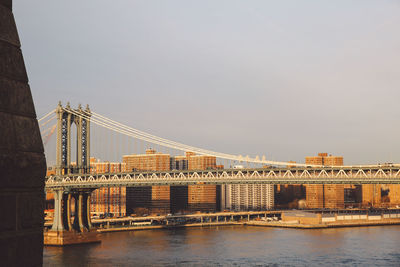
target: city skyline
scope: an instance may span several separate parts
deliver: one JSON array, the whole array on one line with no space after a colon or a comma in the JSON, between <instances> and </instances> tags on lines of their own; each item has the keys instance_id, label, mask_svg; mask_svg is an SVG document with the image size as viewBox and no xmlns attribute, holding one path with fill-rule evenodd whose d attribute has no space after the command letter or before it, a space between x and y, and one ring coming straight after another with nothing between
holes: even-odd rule
<instances>
[{"instance_id":1,"label":"city skyline","mask_svg":"<svg viewBox=\"0 0 400 267\"><path fill-rule=\"evenodd\" d=\"M66 2L59 3L43 2L42 7L28 1L14 2L14 11L19 18L17 22L38 117L53 109L58 101L87 104L96 111L139 129L186 144L234 154L265 155L271 160L303 162L304 156L323 151L343 155L347 164L400 162L397 120L400 114L395 101L399 98L399 54L396 49L400 41L397 33L399 4L393 1L382 3L364 1L362 5L351 2L340 1L329 5L317 2L284 4L257 2L251 4L219 2L186 3L181 1L161 2L126 2L111 6L106 1L82 3L78 9Z\"/></svg>"}]
</instances>

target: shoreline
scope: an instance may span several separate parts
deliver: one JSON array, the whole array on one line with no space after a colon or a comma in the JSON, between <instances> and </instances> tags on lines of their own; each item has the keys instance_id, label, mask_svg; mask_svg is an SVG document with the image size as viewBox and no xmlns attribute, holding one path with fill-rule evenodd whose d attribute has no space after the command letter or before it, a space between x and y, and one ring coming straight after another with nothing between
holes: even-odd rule
<instances>
[{"instance_id":1,"label":"shoreline","mask_svg":"<svg viewBox=\"0 0 400 267\"><path fill-rule=\"evenodd\" d=\"M377 221L371 222L357 222L341 223L319 224L295 224L280 222L271 222L267 223L254 221L250 222L245 222L244 225L252 226L265 227L287 228L298 229L323 229L336 228L357 227L380 226L400 225L400 220L392 221L388 221L378 222Z\"/></svg>"},{"instance_id":2,"label":"shoreline","mask_svg":"<svg viewBox=\"0 0 400 267\"><path fill-rule=\"evenodd\" d=\"M171 229L193 227L221 226L239 225L246 226L268 227L279 228L306 229L324 229L335 228L358 227L379 226L383 226L400 225L400 220L389 220L391 221L376 222L378 221L370 222L356 222L342 223L320 224L298 224L279 222L263 222L257 221L235 222L228 222L196 223L192 224L172 225L164 225L142 226L121 227L107 228L102 228L96 230L100 233L116 232L127 231L139 231L143 230L164 229Z\"/></svg>"}]
</instances>

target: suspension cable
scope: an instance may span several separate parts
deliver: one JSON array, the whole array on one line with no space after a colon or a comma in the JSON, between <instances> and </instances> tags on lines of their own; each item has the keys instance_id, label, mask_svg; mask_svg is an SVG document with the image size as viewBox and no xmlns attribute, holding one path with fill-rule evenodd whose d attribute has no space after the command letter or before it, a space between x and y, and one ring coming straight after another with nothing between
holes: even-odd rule
<instances>
[{"instance_id":1,"label":"suspension cable","mask_svg":"<svg viewBox=\"0 0 400 267\"><path fill-rule=\"evenodd\" d=\"M51 137L54 133L56 129L57 125L58 124L54 124L51 129L51 130L44 138L43 144L46 145L47 145L47 144L49 141Z\"/></svg>"},{"instance_id":2,"label":"suspension cable","mask_svg":"<svg viewBox=\"0 0 400 267\"><path fill-rule=\"evenodd\" d=\"M44 116L37 121L39 122L51 115L51 114L55 112L55 109L54 109L48 113Z\"/></svg>"},{"instance_id":3,"label":"suspension cable","mask_svg":"<svg viewBox=\"0 0 400 267\"><path fill-rule=\"evenodd\" d=\"M175 146L172 148L175 148L182 151L191 151L196 152L200 154L207 155L213 155L222 158L229 158L233 157L236 158L237 156L221 153L190 146L169 140L152 135L135 129L114 121L94 112L91 113L95 116L100 117L98 118L104 121L104 120L116 126L135 133L155 140L153 143L157 143L160 142L165 144L169 144Z\"/></svg>"},{"instance_id":4,"label":"suspension cable","mask_svg":"<svg viewBox=\"0 0 400 267\"><path fill-rule=\"evenodd\" d=\"M202 155L206 155L213 156L220 158L242 162L250 162L260 164L264 164L280 166L286 166L288 165L302 167L321 167L325 168L340 167L373 167L379 165L365 165L343 166L327 166L310 164L296 163L283 162L279 161L274 161L266 160L264 156L261 160L259 157L255 158L246 157L216 152L186 145L149 134L135 129L114 121L103 116L99 114L92 112L94 116L90 117L84 114L82 114L70 109L63 109L66 111L75 115L86 119L93 122L98 125L119 133L151 143L174 149L182 151L192 151ZM399 165L398 163L393 165Z\"/></svg>"},{"instance_id":5,"label":"suspension cable","mask_svg":"<svg viewBox=\"0 0 400 267\"><path fill-rule=\"evenodd\" d=\"M45 122L40 125L40 127L42 127L49 123L51 121L55 119L56 118L55 114L54 116L50 117L50 119L49 119Z\"/></svg>"},{"instance_id":6,"label":"suspension cable","mask_svg":"<svg viewBox=\"0 0 400 267\"><path fill-rule=\"evenodd\" d=\"M41 134L42 135L46 134L48 132L54 128L54 126L57 126L57 124L55 124L51 126L45 130L42 131Z\"/></svg>"},{"instance_id":7,"label":"suspension cable","mask_svg":"<svg viewBox=\"0 0 400 267\"><path fill-rule=\"evenodd\" d=\"M110 125L103 121L99 121L99 120L95 118L91 118L88 116L77 112L73 110L65 109L65 111L69 112L77 116L84 118L93 122L98 125L102 126L106 128L129 136L137 138L141 140L160 145L183 151L191 151L199 153L204 155L215 156L219 158L224 158L234 160L249 162L253 162L261 164L278 165L283 165L285 166L289 164L286 162L271 161L263 160L259 160L253 159L249 157L243 158L242 156L238 156L211 151L185 145L181 144L185 147L183 148L179 146L174 146L168 143L165 143L158 140L153 140L148 137L140 136L139 134L135 134L126 130L119 129L112 125ZM302 166L323 167L325 166L308 164L294 163L290 165Z\"/></svg>"}]
</instances>

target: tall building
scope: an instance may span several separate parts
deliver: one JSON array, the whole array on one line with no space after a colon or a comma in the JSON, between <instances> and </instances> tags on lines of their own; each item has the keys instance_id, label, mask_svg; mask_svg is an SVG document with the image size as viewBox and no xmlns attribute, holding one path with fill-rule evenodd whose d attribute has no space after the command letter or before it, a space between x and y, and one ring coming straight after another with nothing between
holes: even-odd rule
<instances>
[{"instance_id":1,"label":"tall building","mask_svg":"<svg viewBox=\"0 0 400 267\"><path fill-rule=\"evenodd\" d=\"M400 185L388 185L389 189L389 206L395 207L400 206Z\"/></svg>"},{"instance_id":2,"label":"tall building","mask_svg":"<svg viewBox=\"0 0 400 267\"><path fill-rule=\"evenodd\" d=\"M220 196L219 192L220 186L210 185L191 185L189 186L172 186L170 198L171 200L171 212L175 213L179 212L183 213L200 211L201 212L213 212L219 209L219 201ZM171 157L170 164L172 170L201 170L201 171L209 169L223 168L223 165L216 165L216 158L212 156L198 155L192 152L186 152L184 156L179 156Z\"/></svg>"},{"instance_id":3,"label":"tall building","mask_svg":"<svg viewBox=\"0 0 400 267\"><path fill-rule=\"evenodd\" d=\"M295 208L299 208L298 206L299 200L306 198L305 197L305 186L301 185L290 185L284 184L286 185L275 185L274 188L274 206L277 208L288 208L292 209Z\"/></svg>"},{"instance_id":4,"label":"tall building","mask_svg":"<svg viewBox=\"0 0 400 267\"><path fill-rule=\"evenodd\" d=\"M171 186L170 189L170 205L171 213L181 213L183 214L189 212L188 205L188 186Z\"/></svg>"},{"instance_id":5,"label":"tall building","mask_svg":"<svg viewBox=\"0 0 400 267\"><path fill-rule=\"evenodd\" d=\"M190 212L194 212L198 211L203 212L213 212L217 211L217 185L188 185L188 206L187 210Z\"/></svg>"},{"instance_id":6,"label":"tall building","mask_svg":"<svg viewBox=\"0 0 400 267\"><path fill-rule=\"evenodd\" d=\"M217 203L219 198L218 193L217 186L213 185L195 185L191 186L165 186L139 187L127 188L127 214L138 213L144 213L153 214L158 213L163 214L173 212L173 213L182 212L182 213L199 211L201 212L212 211L216 211L218 207ZM152 171L175 170L199 170L216 169L216 158L211 156L197 155L192 152L187 152L185 156L179 156L171 157L167 154L158 153L154 150L148 149L144 155L129 155L123 156L123 161L126 165L127 171Z\"/></svg>"},{"instance_id":7,"label":"tall building","mask_svg":"<svg viewBox=\"0 0 400 267\"><path fill-rule=\"evenodd\" d=\"M361 205L362 201L362 186L360 185L353 185L345 184L344 187L344 197L345 207L346 205L349 206L358 207Z\"/></svg>"},{"instance_id":8,"label":"tall building","mask_svg":"<svg viewBox=\"0 0 400 267\"><path fill-rule=\"evenodd\" d=\"M147 187L129 187L126 191L126 204L127 214L139 213L156 214L165 214L170 213L170 186L151 186ZM152 149L147 149L146 154L134 155L127 155L123 156L123 163L125 163L127 171L166 171L170 170L171 164L170 155L159 153Z\"/></svg>"},{"instance_id":9,"label":"tall building","mask_svg":"<svg viewBox=\"0 0 400 267\"><path fill-rule=\"evenodd\" d=\"M91 214L111 214L114 216L126 216L126 187L113 187L111 188L100 188L93 191L91 195ZM95 158L90 158L91 173L94 174L113 173L126 171L126 163L110 162L101 162Z\"/></svg>"},{"instance_id":10,"label":"tall building","mask_svg":"<svg viewBox=\"0 0 400 267\"><path fill-rule=\"evenodd\" d=\"M362 184L362 206L367 207L396 207L400 206L400 185L390 184L386 185L380 184Z\"/></svg>"},{"instance_id":11,"label":"tall building","mask_svg":"<svg viewBox=\"0 0 400 267\"><path fill-rule=\"evenodd\" d=\"M145 154L139 154L127 155L123 156L123 164L125 162L127 171L159 171L170 170L170 154L157 153L154 149L147 149Z\"/></svg>"},{"instance_id":12,"label":"tall building","mask_svg":"<svg viewBox=\"0 0 400 267\"><path fill-rule=\"evenodd\" d=\"M188 210L188 187L186 186L171 186L170 189L170 205L171 213L186 213ZM170 157L170 169L173 170L178 170L180 171L189 169L188 168L188 160L186 156L177 156L173 157Z\"/></svg>"},{"instance_id":13,"label":"tall building","mask_svg":"<svg viewBox=\"0 0 400 267\"><path fill-rule=\"evenodd\" d=\"M306 202L308 208L344 208L344 185L322 185L316 184L314 185L306 185ZM305 158L305 163L312 165L337 166L343 165L343 157L337 156L332 156L325 153L319 153L318 156L310 157L309 156Z\"/></svg>"},{"instance_id":14,"label":"tall building","mask_svg":"<svg viewBox=\"0 0 400 267\"><path fill-rule=\"evenodd\" d=\"M177 156L173 157L170 157L170 169L173 170L187 170L188 168L188 160L186 156Z\"/></svg>"},{"instance_id":15,"label":"tall building","mask_svg":"<svg viewBox=\"0 0 400 267\"><path fill-rule=\"evenodd\" d=\"M323 162L324 164L323 158L328 156L328 154L326 153L318 153L318 156L308 156L305 158L305 162L306 164L315 165L324 165Z\"/></svg>"},{"instance_id":16,"label":"tall building","mask_svg":"<svg viewBox=\"0 0 400 267\"><path fill-rule=\"evenodd\" d=\"M220 186L212 185L188 185L188 199L187 210L190 212L194 212L198 211L203 212L214 212L218 210L217 204L217 200L220 196L217 196ZM216 157L212 156L202 155L197 155L192 152L186 152L186 156L188 163L188 170L199 170L216 169Z\"/></svg>"},{"instance_id":17,"label":"tall building","mask_svg":"<svg viewBox=\"0 0 400 267\"><path fill-rule=\"evenodd\" d=\"M304 186L299 184L291 185L286 184L284 185L275 185L274 188L274 205L275 207L284 208L298 208L298 201L305 198L305 188ZM287 168L294 168L296 163L296 161L288 161L288 162ZM268 166L264 166L264 168L270 167Z\"/></svg>"},{"instance_id":18,"label":"tall building","mask_svg":"<svg viewBox=\"0 0 400 267\"><path fill-rule=\"evenodd\" d=\"M381 186L382 185L376 184L364 184L360 187L362 187L362 206L367 207L380 207L382 203Z\"/></svg>"},{"instance_id":19,"label":"tall building","mask_svg":"<svg viewBox=\"0 0 400 267\"><path fill-rule=\"evenodd\" d=\"M186 156L188 160L188 169L191 170L199 170L216 169L216 157L214 156L201 155L197 155L192 152L186 152Z\"/></svg>"},{"instance_id":20,"label":"tall building","mask_svg":"<svg viewBox=\"0 0 400 267\"><path fill-rule=\"evenodd\" d=\"M240 185L225 185L221 186L221 209L226 209L236 211L259 210L263 210L272 209L274 206L274 186L266 184L244 184Z\"/></svg>"},{"instance_id":21,"label":"tall building","mask_svg":"<svg viewBox=\"0 0 400 267\"><path fill-rule=\"evenodd\" d=\"M111 214L114 216L126 216L126 187L112 187L110 188L100 188L92 192L91 199L91 214Z\"/></svg>"},{"instance_id":22,"label":"tall building","mask_svg":"<svg viewBox=\"0 0 400 267\"><path fill-rule=\"evenodd\" d=\"M330 166L343 166L343 157L339 156L334 156L328 155L330 156L324 156L323 159L323 165ZM326 155L326 153L323 154Z\"/></svg>"}]
</instances>

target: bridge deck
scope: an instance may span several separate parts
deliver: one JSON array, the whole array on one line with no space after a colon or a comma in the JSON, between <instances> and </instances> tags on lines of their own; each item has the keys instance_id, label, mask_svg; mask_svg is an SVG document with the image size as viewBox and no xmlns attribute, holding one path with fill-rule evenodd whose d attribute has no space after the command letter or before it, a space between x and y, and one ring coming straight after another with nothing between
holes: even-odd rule
<instances>
[{"instance_id":1,"label":"bridge deck","mask_svg":"<svg viewBox=\"0 0 400 267\"><path fill-rule=\"evenodd\" d=\"M76 174L53 176L46 177L46 189L53 189L60 188L69 189L90 188L113 187L125 186L128 187L143 186L166 185L185 185L208 184L400 184L400 167L386 166L375 166L377 167L345 168L274 168L252 169L228 169L214 170L180 171L129 172L119 173L93 174Z\"/></svg>"}]
</instances>

